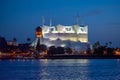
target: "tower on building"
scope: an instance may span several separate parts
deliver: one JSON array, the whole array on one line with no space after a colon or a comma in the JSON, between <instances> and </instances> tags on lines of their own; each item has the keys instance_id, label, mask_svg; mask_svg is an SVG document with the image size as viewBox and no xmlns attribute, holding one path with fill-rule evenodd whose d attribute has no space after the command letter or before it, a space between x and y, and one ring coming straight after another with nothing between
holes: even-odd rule
<instances>
[{"instance_id":1,"label":"tower on building","mask_svg":"<svg viewBox=\"0 0 120 80\"><path fill-rule=\"evenodd\" d=\"M42 40L43 36L42 33L42 29L39 25L36 29L35 34L36 37L34 43L33 41L32 45L35 49L39 51L40 45L42 44Z\"/></svg>"}]
</instances>

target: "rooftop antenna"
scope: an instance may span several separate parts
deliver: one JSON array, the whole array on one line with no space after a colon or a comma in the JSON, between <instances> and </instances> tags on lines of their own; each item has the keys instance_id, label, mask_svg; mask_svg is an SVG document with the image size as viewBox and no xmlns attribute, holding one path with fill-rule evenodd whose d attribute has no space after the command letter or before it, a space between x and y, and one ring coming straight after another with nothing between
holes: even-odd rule
<instances>
[{"instance_id":1,"label":"rooftop antenna","mask_svg":"<svg viewBox=\"0 0 120 80\"><path fill-rule=\"evenodd\" d=\"M50 19L50 26L52 26L52 19Z\"/></svg>"},{"instance_id":2,"label":"rooftop antenna","mask_svg":"<svg viewBox=\"0 0 120 80\"><path fill-rule=\"evenodd\" d=\"M84 25L84 16L82 16L82 25Z\"/></svg>"},{"instance_id":3,"label":"rooftop antenna","mask_svg":"<svg viewBox=\"0 0 120 80\"><path fill-rule=\"evenodd\" d=\"M42 18L42 24L44 27L45 20L43 15Z\"/></svg>"},{"instance_id":4,"label":"rooftop antenna","mask_svg":"<svg viewBox=\"0 0 120 80\"><path fill-rule=\"evenodd\" d=\"M79 25L79 14L77 12L76 21L77 25Z\"/></svg>"}]
</instances>

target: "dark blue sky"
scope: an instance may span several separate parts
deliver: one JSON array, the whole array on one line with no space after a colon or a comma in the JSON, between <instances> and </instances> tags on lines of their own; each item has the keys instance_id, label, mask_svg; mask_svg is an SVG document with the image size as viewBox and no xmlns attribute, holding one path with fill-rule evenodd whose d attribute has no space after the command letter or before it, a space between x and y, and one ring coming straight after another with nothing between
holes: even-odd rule
<instances>
[{"instance_id":1,"label":"dark blue sky","mask_svg":"<svg viewBox=\"0 0 120 80\"><path fill-rule=\"evenodd\" d=\"M120 48L120 0L0 0L0 36L2 36L6 38L8 40L12 40L15 36L20 44L20 42L25 42L27 37L30 37L33 41L35 37L34 32L35 32L35 28L39 25L42 25L42 16L44 16L46 25L49 25L49 20L51 17L53 24L54 25L60 24L65 25L72 25L76 23L76 15L79 14L79 23L83 22L82 21L82 16L84 16L84 23L88 25L89 27L89 42L93 44L94 42L99 41L103 44L110 41L112 42L114 47L119 46Z\"/></svg>"}]
</instances>

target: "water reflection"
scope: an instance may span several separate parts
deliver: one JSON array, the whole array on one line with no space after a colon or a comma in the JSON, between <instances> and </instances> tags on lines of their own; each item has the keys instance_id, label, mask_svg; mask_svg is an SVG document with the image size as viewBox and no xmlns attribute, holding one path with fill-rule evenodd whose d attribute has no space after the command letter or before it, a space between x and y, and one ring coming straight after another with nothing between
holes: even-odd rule
<instances>
[{"instance_id":1,"label":"water reflection","mask_svg":"<svg viewBox=\"0 0 120 80\"><path fill-rule=\"evenodd\" d=\"M89 63L88 59L79 59L81 60L77 59L54 59L56 60L48 59L41 59L40 62L40 66L42 63L42 66L75 66L88 65ZM59 64L58 65L58 63L59 63Z\"/></svg>"},{"instance_id":2,"label":"water reflection","mask_svg":"<svg viewBox=\"0 0 120 80\"><path fill-rule=\"evenodd\" d=\"M41 59L38 61L42 61L44 63L48 63L48 59Z\"/></svg>"},{"instance_id":3,"label":"water reflection","mask_svg":"<svg viewBox=\"0 0 120 80\"><path fill-rule=\"evenodd\" d=\"M19 60L15 60L11 61L11 60L0 61L0 80L119 80L120 78L120 61L116 59L82 59L57 59L53 60L49 59L41 59L39 60L23 60L25 61Z\"/></svg>"},{"instance_id":4,"label":"water reflection","mask_svg":"<svg viewBox=\"0 0 120 80\"><path fill-rule=\"evenodd\" d=\"M116 60L120 62L120 59L118 59Z\"/></svg>"},{"instance_id":5,"label":"water reflection","mask_svg":"<svg viewBox=\"0 0 120 80\"><path fill-rule=\"evenodd\" d=\"M47 70L46 68L42 68L42 69L39 75L40 80L45 80L46 79L47 80L47 77L49 80L48 76L49 78L50 74Z\"/></svg>"},{"instance_id":6,"label":"water reflection","mask_svg":"<svg viewBox=\"0 0 120 80\"><path fill-rule=\"evenodd\" d=\"M74 79L79 80L87 80L88 76L88 68L83 66L87 66L88 62L88 60L86 59L76 60L78 59L62 59L58 60L60 59L53 60L47 59L49 60L42 59L44 60L38 60L41 62L39 63L41 67L39 76L40 80L76 80Z\"/></svg>"}]
</instances>

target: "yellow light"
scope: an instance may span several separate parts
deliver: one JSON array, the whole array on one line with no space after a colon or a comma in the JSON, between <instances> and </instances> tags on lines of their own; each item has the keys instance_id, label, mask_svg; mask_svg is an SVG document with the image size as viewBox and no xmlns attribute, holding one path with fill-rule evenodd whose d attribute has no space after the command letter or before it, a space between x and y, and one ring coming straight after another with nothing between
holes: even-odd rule
<instances>
[{"instance_id":1,"label":"yellow light","mask_svg":"<svg viewBox=\"0 0 120 80\"><path fill-rule=\"evenodd\" d=\"M0 57L2 57L2 52L0 52Z\"/></svg>"},{"instance_id":2,"label":"yellow light","mask_svg":"<svg viewBox=\"0 0 120 80\"><path fill-rule=\"evenodd\" d=\"M120 55L120 51L115 51L115 55Z\"/></svg>"},{"instance_id":3,"label":"yellow light","mask_svg":"<svg viewBox=\"0 0 120 80\"><path fill-rule=\"evenodd\" d=\"M0 55L2 55L2 52L0 52Z\"/></svg>"},{"instance_id":4,"label":"yellow light","mask_svg":"<svg viewBox=\"0 0 120 80\"><path fill-rule=\"evenodd\" d=\"M42 36L42 32L36 32L36 36L39 38L43 37Z\"/></svg>"},{"instance_id":5,"label":"yellow light","mask_svg":"<svg viewBox=\"0 0 120 80\"><path fill-rule=\"evenodd\" d=\"M48 51L46 50L45 50L45 54L46 56Z\"/></svg>"},{"instance_id":6,"label":"yellow light","mask_svg":"<svg viewBox=\"0 0 120 80\"><path fill-rule=\"evenodd\" d=\"M38 38L41 38L43 36L41 35L37 35Z\"/></svg>"}]
</instances>

